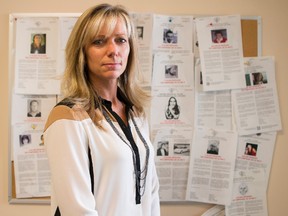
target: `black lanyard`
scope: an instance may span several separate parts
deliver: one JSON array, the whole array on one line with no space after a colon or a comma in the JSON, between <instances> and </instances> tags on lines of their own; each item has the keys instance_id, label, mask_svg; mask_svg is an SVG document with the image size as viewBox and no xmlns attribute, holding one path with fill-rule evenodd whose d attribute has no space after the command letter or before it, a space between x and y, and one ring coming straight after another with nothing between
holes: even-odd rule
<instances>
[{"instance_id":1,"label":"black lanyard","mask_svg":"<svg viewBox=\"0 0 288 216\"><path fill-rule=\"evenodd\" d=\"M140 189L141 172L141 168L140 170L141 165L139 151L137 146L134 140L128 120L127 127L124 122L117 113L112 110L111 104L106 101L102 104L106 107L116 120L120 126L130 144L130 145L122 138L119 132L109 117L105 110L103 112L104 116L115 132L131 149L134 152L132 152L134 168L135 176L135 185L136 191L135 198L136 204L140 204L141 202L141 196L140 192L141 188ZM126 105L126 110L125 110L127 118L128 118L128 113L129 107L128 109Z\"/></svg>"}]
</instances>

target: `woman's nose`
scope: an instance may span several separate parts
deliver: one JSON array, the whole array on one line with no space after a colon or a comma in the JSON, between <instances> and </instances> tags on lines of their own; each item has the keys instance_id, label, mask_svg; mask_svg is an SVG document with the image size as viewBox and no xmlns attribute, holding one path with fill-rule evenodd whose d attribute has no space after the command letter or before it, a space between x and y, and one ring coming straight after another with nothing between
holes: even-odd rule
<instances>
[{"instance_id":1,"label":"woman's nose","mask_svg":"<svg viewBox=\"0 0 288 216\"><path fill-rule=\"evenodd\" d=\"M113 56L118 55L118 48L117 44L113 41L109 41L107 45L107 52L109 56Z\"/></svg>"}]
</instances>

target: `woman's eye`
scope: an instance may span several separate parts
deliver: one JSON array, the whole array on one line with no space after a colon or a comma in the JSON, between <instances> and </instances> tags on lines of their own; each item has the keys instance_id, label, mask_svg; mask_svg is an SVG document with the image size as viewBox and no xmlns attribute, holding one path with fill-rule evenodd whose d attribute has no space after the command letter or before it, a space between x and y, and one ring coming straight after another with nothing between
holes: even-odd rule
<instances>
[{"instance_id":1,"label":"woman's eye","mask_svg":"<svg viewBox=\"0 0 288 216\"><path fill-rule=\"evenodd\" d=\"M123 38L117 38L116 41L120 43L126 43L127 41L127 39Z\"/></svg>"},{"instance_id":2,"label":"woman's eye","mask_svg":"<svg viewBox=\"0 0 288 216\"><path fill-rule=\"evenodd\" d=\"M96 45L102 45L104 43L104 39L97 39L93 41L93 44Z\"/></svg>"}]
</instances>

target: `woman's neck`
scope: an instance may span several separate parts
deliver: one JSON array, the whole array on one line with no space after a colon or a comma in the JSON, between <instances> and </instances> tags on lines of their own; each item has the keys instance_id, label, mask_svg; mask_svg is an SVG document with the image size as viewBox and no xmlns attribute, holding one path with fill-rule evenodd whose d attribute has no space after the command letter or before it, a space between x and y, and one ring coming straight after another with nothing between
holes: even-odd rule
<instances>
[{"instance_id":1,"label":"woman's neck","mask_svg":"<svg viewBox=\"0 0 288 216\"><path fill-rule=\"evenodd\" d=\"M97 93L101 98L111 102L112 108L113 111L118 114L125 124L127 125L127 118L125 110L125 105L122 101L121 102L117 96L117 94L118 86L115 84L111 84L113 85L96 85L98 86L94 89L98 92Z\"/></svg>"}]
</instances>

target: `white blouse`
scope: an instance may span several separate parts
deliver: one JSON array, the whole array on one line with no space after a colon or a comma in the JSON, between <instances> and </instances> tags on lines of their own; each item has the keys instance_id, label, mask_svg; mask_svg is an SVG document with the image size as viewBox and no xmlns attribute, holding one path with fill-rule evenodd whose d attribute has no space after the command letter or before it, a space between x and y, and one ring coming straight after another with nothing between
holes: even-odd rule
<instances>
[{"instance_id":1,"label":"white blouse","mask_svg":"<svg viewBox=\"0 0 288 216\"><path fill-rule=\"evenodd\" d=\"M79 106L75 105L71 108L65 105L59 105L54 108L49 116L44 134L44 140L47 151L51 173L52 182L51 203L51 215L54 215L58 206L62 216L160 216L159 195L159 185L154 162L154 150L149 138L148 123L142 119L135 118L136 123L142 134L148 144L150 151L150 155L148 163L148 170L144 194L141 198L141 204L135 204L135 179L132 154L131 150L127 144L121 140L104 118L99 122L103 129L96 126L86 112ZM142 170L145 162L146 152L144 145L138 135L130 118L129 123L134 140L138 147L140 156ZM94 176L94 195L91 191L91 180L89 172L88 146L90 147ZM127 139L117 122L113 122L123 138Z\"/></svg>"}]
</instances>

